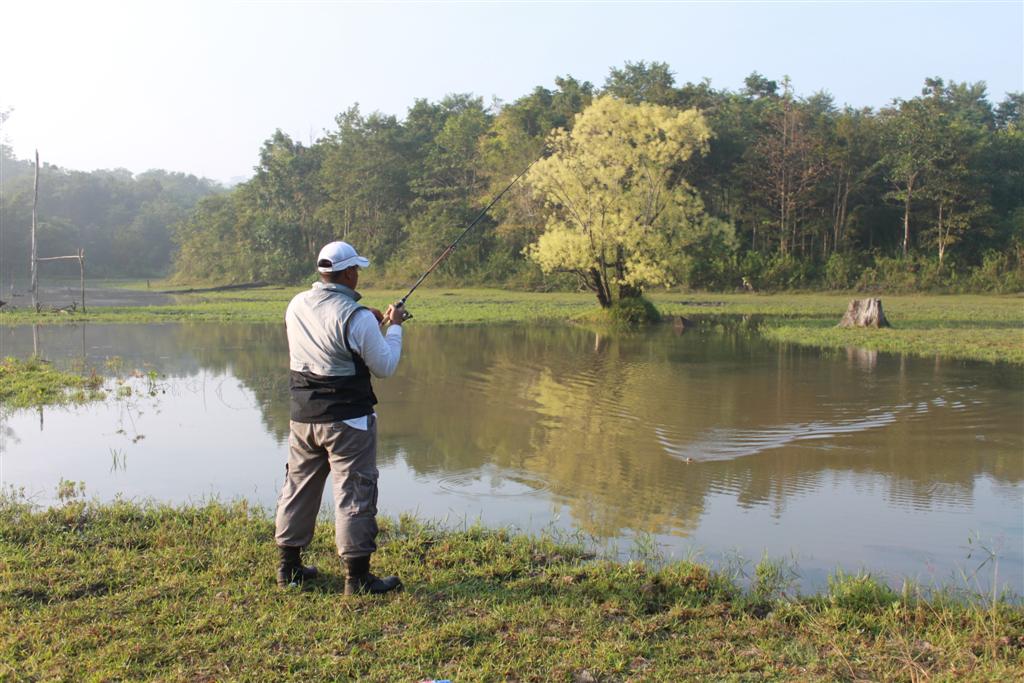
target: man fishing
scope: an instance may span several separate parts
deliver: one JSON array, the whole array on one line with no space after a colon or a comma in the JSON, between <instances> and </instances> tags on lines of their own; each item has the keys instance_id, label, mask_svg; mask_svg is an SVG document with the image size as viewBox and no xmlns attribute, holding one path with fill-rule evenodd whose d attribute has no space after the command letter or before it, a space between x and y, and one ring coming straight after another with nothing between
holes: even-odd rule
<instances>
[{"instance_id":1,"label":"man fishing","mask_svg":"<svg viewBox=\"0 0 1024 683\"><path fill-rule=\"evenodd\" d=\"M345 241L335 241L323 247L316 262L320 280L291 300L285 315L290 361L290 438L286 474L277 509L275 539L280 556L276 582L282 587L296 586L318 574L316 568L302 565L301 552L311 541L327 475L332 474L337 548L345 573L345 594L380 594L403 587L398 577L379 578L370 572L370 555L376 550L378 474L376 463L377 427L371 376L385 378L394 374L401 355L403 322L408 316L402 303L389 306L385 313L357 304L361 296L356 290L360 270L370 263ZM386 334L381 334L380 323L389 322Z\"/></svg>"}]
</instances>

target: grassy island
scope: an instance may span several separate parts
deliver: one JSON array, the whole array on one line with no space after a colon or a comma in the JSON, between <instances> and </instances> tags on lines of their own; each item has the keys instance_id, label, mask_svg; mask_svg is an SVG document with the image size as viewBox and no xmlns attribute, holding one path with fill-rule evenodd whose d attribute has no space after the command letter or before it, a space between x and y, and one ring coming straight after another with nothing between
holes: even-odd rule
<instances>
[{"instance_id":1,"label":"grassy island","mask_svg":"<svg viewBox=\"0 0 1024 683\"><path fill-rule=\"evenodd\" d=\"M406 518L383 524L377 569L403 577L407 591L382 598L344 598L329 524L321 524L306 558L321 568L321 577L301 590L278 590L273 582L272 520L242 503L188 507L86 502L71 485L61 506L40 510L9 494L0 504L0 679L6 680L353 680L386 681L446 678L453 680L586 681L723 679L850 680L1020 680L1024 672L1024 613L1017 603L937 592L926 597L911 587L897 593L866 576L836 578L825 595L784 597L776 571L763 562L750 589L702 565L685 562L659 567L594 559L576 544L474 527L452 531Z\"/></svg>"}]
</instances>

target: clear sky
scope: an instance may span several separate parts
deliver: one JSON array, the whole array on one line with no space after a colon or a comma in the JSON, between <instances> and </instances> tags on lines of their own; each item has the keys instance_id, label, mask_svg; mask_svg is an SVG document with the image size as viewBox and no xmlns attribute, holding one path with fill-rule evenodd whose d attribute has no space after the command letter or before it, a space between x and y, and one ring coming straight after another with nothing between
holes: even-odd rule
<instances>
[{"instance_id":1,"label":"clear sky","mask_svg":"<svg viewBox=\"0 0 1024 683\"><path fill-rule=\"evenodd\" d=\"M334 116L358 101L364 112L377 110L402 116L416 98L438 99L453 91L510 101L566 73L601 86L611 67L638 60L669 62L679 83L709 77L714 87L736 89L754 69L775 80L789 74L799 95L828 89L839 104L876 107L919 94L925 76L987 83L992 102L1024 87L1024 0L957 2L397 2L176 1L116 3L94 1L0 0L0 108L13 110L1 134L24 159L37 147L44 161L79 170L122 167L138 172L152 168L189 172L221 180L250 175L261 144L277 127L305 142L334 127Z\"/></svg>"}]
</instances>

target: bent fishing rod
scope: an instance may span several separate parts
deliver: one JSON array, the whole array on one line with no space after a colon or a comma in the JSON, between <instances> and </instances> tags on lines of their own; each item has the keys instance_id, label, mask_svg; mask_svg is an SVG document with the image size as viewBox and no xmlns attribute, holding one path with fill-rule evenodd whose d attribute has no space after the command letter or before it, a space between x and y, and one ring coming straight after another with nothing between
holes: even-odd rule
<instances>
[{"instance_id":1,"label":"bent fishing rod","mask_svg":"<svg viewBox=\"0 0 1024 683\"><path fill-rule=\"evenodd\" d=\"M433 263L420 277L405 295L393 305L397 309L402 309L408 299L427 277L448 258L458 245L487 213L530 169L539 159L535 159L521 172L499 193L489 203L463 231L456 238L453 242L446 247ZM403 311L404 319L412 318L412 314Z\"/></svg>"}]
</instances>

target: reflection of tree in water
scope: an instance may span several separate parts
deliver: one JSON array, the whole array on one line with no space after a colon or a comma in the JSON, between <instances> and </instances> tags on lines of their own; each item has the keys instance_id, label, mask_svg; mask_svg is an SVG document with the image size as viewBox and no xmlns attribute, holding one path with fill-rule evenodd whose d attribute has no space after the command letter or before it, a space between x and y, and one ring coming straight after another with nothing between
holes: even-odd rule
<instances>
[{"instance_id":1,"label":"reflection of tree in water","mask_svg":"<svg viewBox=\"0 0 1024 683\"><path fill-rule=\"evenodd\" d=\"M476 472L488 464L541 478L585 530L600 536L615 536L623 529L685 533L697 524L709 493L732 494L742 506L770 505L778 514L792 496L852 479L857 487L879 487L893 505L926 508L937 503L970 505L975 478L983 473L1001 482L1019 483L1024 476L1013 408L992 382L1007 382L1003 375L978 386L986 367L840 352L824 354L804 348L771 346L750 335L751 321L693 328L680 338L667 327L648 334L604 335L597 344L594 332L572 327L519 326L409 327L399 377L377 382L382 418L382 464L395 460L399 446L410 468L434 476ZM188 350L207 370L232 373L254 393L267 428L283 441L288 431L287 348L283 325L197 324L176 326L176 347ZM765 447L783 426L796 424L801 435L887 411L896 417L883 426L831 437L826 451L809 439L783 440L774 448ZM1005 439L979 447L953 403L960 399L985 401L986 428ZM692 454L693 463L672 455L666 444L699 445L716 426L727 426L727 433L712 434L706 448ZM729 446L730 438L739 451L713 461L711 451ZM743 439L761 439L753 454L743 455Z\"/></svg>"},{"instance_id":2,"label":"reflection of tree in water","mask_svg":"<svg viewBox=\"0 0 1024 683\"><path fill-rule=\"evenodd\" d=\"M230 373L252 392L267 428L279 441L284 441L288 434L289 405L288 386L288 351L284 325L280 324L220 324L202 323L177 325L175 336L179 348L189 350L207 370L217 373Z\"/></svg>"},{"instance_id":3,"label":"reflection of tree in water","mask_svg":"<svg viewBox=\"0 0 1024 683\"><path fill-rule=\"evenodd\" d=\"M939 366L885 356L864 363L858 354L826 354L797 347L773 347L751 338L743 329L722 327L697 329L677 338L665 330L646 335L608 336L595 345L594 333L579 329L531 327L417 328L408 343L402 381L382 384L383 459L393 459L400 445L410 466L423 475L474 471L487 464L530 473L543 480L586 530L605 537L624 529L685 532L697 523L709 492L728 493L744 506L770 505L779 513L790 497L854 477L857 486L885 486L884 496L896 506L927 507L937 503L970 504L975 478L984 473L999 481L1020 482L1024 473L1012 443L964 454L957 442L934 444L929 420L956 426L963 420L932 400L959 383L943 376L965 370L962 365ZM735 454L715 460L672 457L663 439L696 444L717 424L757 442L745 452L741 439L722 433L720 441L738 440ZM1013 426L1013 414L993 419L995 432ZM928 412L917 416L906 407L931 400ZM816 429L827 437L828 449L815 442Z\"/></svg>"},{"instance_id":4,"label":"reflection of tree in water","mask_svg":"<svg viewBox=\"0 0 1024 683\"><path fill-rule=\"evenodd\" d=\"M434 477L477 473L487 465L546 482L557 502L568 506L581 527L597 536L615 536L623 529L686 533L702 516L709 495L728 494L744 507L768 505L777 515L795 495L839 485L877 492L892 506L928 509L936 505L972 505L976 478L986 475L1001 485L1017 486L1024 478L1019 427L1021 380L1018 371L983 365L770 345L749 334L750 324L698 326L677 337L669 326L642 335L599 335L577 327L513 326L434 327L410 324L398 377L375 383L380 397L382 465L402 456L417 473ZM252 391L267 429L282 441L288 430L287 347L283 324L198 324L89 326L83 342L81 329L45 329L42 342L50 357L80 357L83 346L99 360L119 354L127 367L154 366L162 375L191 376L203 370L231 374ZM844 426L861 422L875 418L880 425L841 433ZM31 337L5 331L5 341L31 344Z\"/></svg>"}]
</instances>

